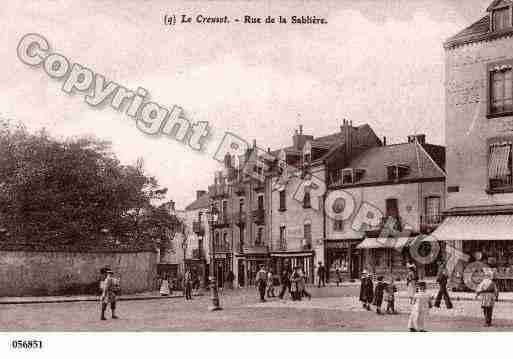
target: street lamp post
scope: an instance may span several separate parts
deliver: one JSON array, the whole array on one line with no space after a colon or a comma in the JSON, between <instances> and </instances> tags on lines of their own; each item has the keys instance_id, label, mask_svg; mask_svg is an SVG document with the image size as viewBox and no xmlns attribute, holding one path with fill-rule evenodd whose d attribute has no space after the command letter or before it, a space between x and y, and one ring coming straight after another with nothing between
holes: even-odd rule
<instances>
[{"instance_id":1,"label":"street lamp post","mask_svg":"<svg viewBox=\"0 0 513 359\"><path fill-rule=\"evenodd\" d=\"M211 255L210 268L210 273L209 278L211 289L211 294L212 304L208 309L212 311L222 310L219 299L217 284L215 273L215 254L214 231L214 225L217 224L218 218L218 210L212 203L210 211L207 212L209 227L209 231L211 232L210 241L210 251Z\"/></svg>"}]
</instances>

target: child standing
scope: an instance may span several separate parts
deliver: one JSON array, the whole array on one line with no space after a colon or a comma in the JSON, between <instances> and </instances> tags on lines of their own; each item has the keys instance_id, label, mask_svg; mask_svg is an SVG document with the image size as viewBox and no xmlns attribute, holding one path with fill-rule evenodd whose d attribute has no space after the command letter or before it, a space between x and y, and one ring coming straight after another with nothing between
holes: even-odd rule
<instances>
[{"instance_id":1,"label":"child standing","mask_svg":"<svg viewBox=\"0 0 513 359\"><path fill-rule=\"evenodd\" d=\"M363 307L367 310L371 310L370 305L372 303L374 294L373 291L373 283L371 278L368 272L364 270L362 274L360 290L360 294L359 298L363 305Z\"/></svg>"},{"instance_id":2,"label":"child standing","mask_svg":"<svg viewBox=\"0 0 513 359\"><path fill-rule=\"evenodd\" d=\"M374 304L376 307L376 313L381 315L381 307L383 300L384 295L384 291L387 285L384 281L384 280L383 276L378 276L377 278L377 282L375 286L374 295Z\"/></svg>"},{"instance_id":3,"label":"child standing","mask_svg":"<svg viewBox=\"0 0 513 359\"><path fill-rule=\"evenodd\" d=\"M271 270L269 270L267 276L267 296L268 298L273 297L275 297L274 286L274 278L273 274Z\"/></svg>"},{"instance_id":4,"label":"child standing","mask_svg":"<svg viewBox=\"0 0 513 359\"><path fill-rule=\"evenodd\" d=\"M413 303L408 323L408 326L411 332L425 332L425 326L424 328L425 319L429 311L432 306L432 299L430 295L426 293L426 282L418 282L418 291L413 298Z\"/></svg>"},{"instance_id":5,"label":"child standing","mask_svg":"<svg viewBox=\"0 0 513 359\"><path fill-rule=\"evenodd\" d=\"M397 292L397 287L395 286L393 277L391 277L389 282L385 288L385 297L384 297L387 304L386 311L387 314L396 314L395 307L395 292Z\"/></svg>"}]
</instances>

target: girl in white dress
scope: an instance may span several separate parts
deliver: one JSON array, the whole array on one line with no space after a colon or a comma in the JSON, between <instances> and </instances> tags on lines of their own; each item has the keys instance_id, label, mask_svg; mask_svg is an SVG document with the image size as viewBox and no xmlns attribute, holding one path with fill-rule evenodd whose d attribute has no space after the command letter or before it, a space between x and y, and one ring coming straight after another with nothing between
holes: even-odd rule
<instances>
[{"instance_id":1,"label":"girl in white dress","mask_svg":"<svg viewBox=\"0 0 513 359\"><path fill-rule=\"evenodd\" d=\"M169 281L167 277L167 276L163 278L160 287L160 293L162 296L166 296L170 295Z\"/></svg>"},{"instance_id":2,"label":"girl in white dress","mask_svg":"<svg viewBox=\"0 0 513 359\"><path fill-rule=\"evenodd\" d=\"M413 299L413 303L408 323L408 326L411 332L425 332L425 319L427 316L432 305L432 298L426 291L426 282L418 282L418 287L419 291L414 295Z\"/></svg>"}]
</instances>

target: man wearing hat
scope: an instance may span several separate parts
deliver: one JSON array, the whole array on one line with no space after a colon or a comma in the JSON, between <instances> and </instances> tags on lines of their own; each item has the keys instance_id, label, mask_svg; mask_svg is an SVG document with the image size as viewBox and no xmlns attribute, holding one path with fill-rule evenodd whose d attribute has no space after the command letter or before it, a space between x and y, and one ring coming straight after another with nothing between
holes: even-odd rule
<instances>
[{"instance_id":1,"label":"man wearing hat","mask_svg":"<svg viewBox=\"0 0 513 359\"><path fill-rule=\"evenodd\" d=\"M373 283L371 278L369 274L365 269L362 273L360 292L360 300L363 304L363 308L370 310L370 306L373 301Z\"/></svg>"},{"instance_id":2,"label":"man wearing hat","mask_svg":"<svg viewBox=\"0 0 513 359\"><path fill-rule=\"evenodd\" d=\"M103 268L102 270L106 275L105 279L101 285L102 293L100 298L101 302L101 320L106 320L105 316L105 312L108 304L110 303L111 310L113 319L119 319L115 314L116 304L116 293L118 285L117 280L113 276L114 272L109 268Z\"/></svg>"}]
</instances>

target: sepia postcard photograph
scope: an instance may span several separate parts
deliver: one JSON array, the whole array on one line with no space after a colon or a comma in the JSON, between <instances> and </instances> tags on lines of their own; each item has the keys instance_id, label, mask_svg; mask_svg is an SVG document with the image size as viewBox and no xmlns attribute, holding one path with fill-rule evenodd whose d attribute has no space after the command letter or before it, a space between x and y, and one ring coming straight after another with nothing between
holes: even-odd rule
<instances>
[{"instance_id":1,"label":"sepia postcard photograph","mask_svg":"<svg viewBox=\"0 0 513 359\"><path fill-rule=\"evenodd\" d=\"M125 343L140 340L133 332L152 332L163 344L168 338L192 340L203 333L254 334L264 354L268 333L294 332L296 344L313 337L349 341L352 333L373 332L366 343L391 332L423 348L417 337L432 338L436 332L512 332L513 320L513 0L292 0L274 1L56 0L24 1L4 0L1 7L0 136L0 329L7 353L44 352L54 333L102 334L103 339L122 331ZM387 337L382 337L381 350L372 355L386 355Z\"/></svg>"}]
</instances>

